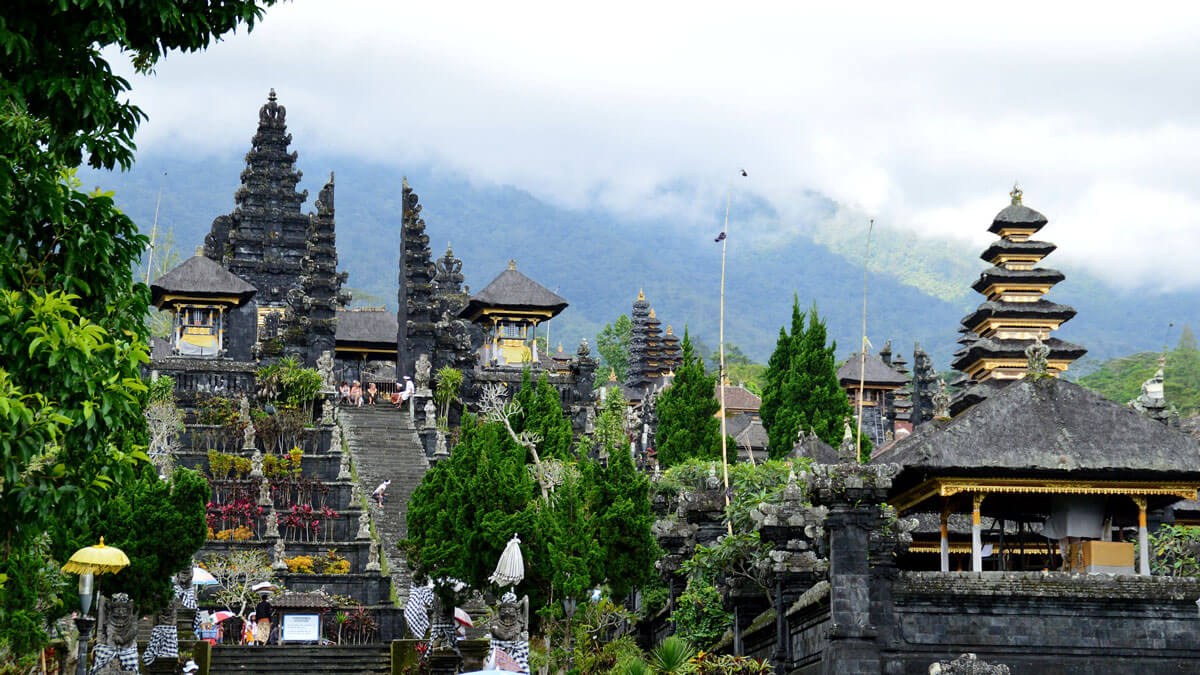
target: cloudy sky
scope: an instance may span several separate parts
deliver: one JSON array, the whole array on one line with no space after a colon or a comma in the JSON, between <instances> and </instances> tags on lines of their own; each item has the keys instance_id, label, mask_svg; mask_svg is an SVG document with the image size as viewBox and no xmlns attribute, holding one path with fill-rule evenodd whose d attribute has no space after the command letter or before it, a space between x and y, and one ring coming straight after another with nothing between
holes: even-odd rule
<instances>
[{"instance_id":1,"label":"cloudy sky","mask_svg":"<svg viewBox=\"0 0 1200 675\"><path fill-rule=\"evenodd\" d=\"M244 153L255 111L271 86L277 90L300 152L342 153L401 165L427 161L484 181L512 184L556 203L693 219L713 213L734 170L744 165L753 175L737 186L769 200L790 223L802 193L811 189L877 218L883 224L979 243L1015 179L1024 187L1027 204L1047 214L1062 255L1150 287L1200 286L1200 5L1007 3L882 4L866 9L860 3L612 2L583 6L579 3L305 2L273 7L252 34L239 33L199 54L169 56L150 78L132 76L124 59L110 55L134 83L133 99L151 115L137 140L144 151L185 146L199 153Z\"/></svg>"}]
</instances>

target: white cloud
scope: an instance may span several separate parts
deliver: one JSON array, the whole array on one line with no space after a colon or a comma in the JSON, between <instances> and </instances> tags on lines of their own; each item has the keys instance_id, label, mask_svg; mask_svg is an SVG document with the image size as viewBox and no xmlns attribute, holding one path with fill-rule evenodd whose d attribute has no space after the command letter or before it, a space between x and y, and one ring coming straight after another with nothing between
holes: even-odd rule
<instances>
[{"instance_id":1,"label":"white cloud","mask_svg":"<svg viewBox=\"0 0 1200 675\"><path fill-rule=\"evenodd\" d=\"M252 134L256 111L270 86L279 90L299 152L347 153L401 165L431 159L482 180L513 184L555 201L693 221L718 213L731 173L744 165L753 176L736 187L752 191L784 213L794 213L798 191L812 190L877 215L881 223L980 242L1014 179L1026 189L1026 202L1051 218L1045 235L1060 245L1061 254L1127 281L1156 285L1200 285L1200 269L1182 253L1200 247L1199 112L1196 107L1200 6L1159 4L1154 11L1106 12L1098 5L1011 2L987 7L965 3L846 5L699 3L422 3L402 6L381 2L287 4L272 8L252 35L236 35L197 55L171 55L152 78L133 77L135 99L152 117L137 139L145 150L181 142L202 152L241 152Z\"/></svg>"}]
</instances>

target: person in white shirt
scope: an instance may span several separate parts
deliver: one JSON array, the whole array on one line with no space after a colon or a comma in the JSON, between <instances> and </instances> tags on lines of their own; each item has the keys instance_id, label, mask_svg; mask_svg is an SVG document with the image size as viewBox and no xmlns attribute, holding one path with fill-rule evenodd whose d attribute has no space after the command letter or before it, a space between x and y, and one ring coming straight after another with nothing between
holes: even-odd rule
<instances>
[{"instance_id":1,"label":"person in white shirt","mask_svg":"<svg viewBox=\"0 0 1200 675\"><path fill-rule=\"evenodd\" d=\"M378 486L373 492L371 496L382 509L386 495L386 491L390 485L391 480L387 479Z\"/></svg>"}]
</instances>

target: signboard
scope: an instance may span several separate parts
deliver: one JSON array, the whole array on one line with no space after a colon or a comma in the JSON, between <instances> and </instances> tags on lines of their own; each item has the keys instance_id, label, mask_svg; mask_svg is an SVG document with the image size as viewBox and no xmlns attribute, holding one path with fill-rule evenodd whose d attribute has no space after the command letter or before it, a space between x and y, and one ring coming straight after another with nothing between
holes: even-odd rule
<instances>
[{"instance_id":1,"label":"signboard","mask_svg":"<svg viewBox=\"0 0 1200 675\"><path fill-rule=\"evenodd\" d=\"M305 641L317 643L320 639L320 617L316 614L287 614L283 616L281 642Z\"/></svg>"}]
</instances>

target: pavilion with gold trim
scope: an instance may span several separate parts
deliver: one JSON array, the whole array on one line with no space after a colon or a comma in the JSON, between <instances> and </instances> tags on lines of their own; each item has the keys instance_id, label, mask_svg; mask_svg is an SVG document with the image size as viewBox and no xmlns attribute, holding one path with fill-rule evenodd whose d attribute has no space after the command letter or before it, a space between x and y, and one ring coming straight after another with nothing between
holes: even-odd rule
<instances>
[{"instance_id":1,"label":"pavilion with gold trim","mask_svg":"<svg viewBox=\"0 0 1200 675\"><path fill-rule=\"evenodd\" d=\"M540 323L549 320L563 311L569 305L564 299L517 270L515 260L510 260L507 268L482 290L471 297L468 303L459 313L459 317L480 325L485 333L480 355L483 366L516 366L539 362L533 332Z\"/></svg>"},{"instance_id":2,"label":"pavilion with gold trim","mask_svg":"<svg viewBox=\"0 0 1200 675\"><path fill-rule=\"evenodd\" d=\"M994 551L988 562L988 569L1022 569L1015 549L1041 551L1033 568L1085 570L1084 557L1118 561L1090 566L1109 571L1132 571L1136 549L1138 574L1149 574L1147 515L1184 499L1195 499L1200 485L1200 449L1190 436L1075 384L1041 372L1012 383L952 419L935 420L872 459L901 465L890 501L900 517L924 514L926 520L940 520L940 570L950 571L951 542L950 523L952 514L971 513L971 571L984 571L984 548ZM1014 536L1013 524L1022 524L1027 536ZM913 539L917 552L934 544ZM1136 530L1137 547L1122 540ZM986 532L982 526L986 519L993 524Z\"/></svg>"},{"instance_id":3,"label":"pavilion with gold trim","mask_svg":"<svg viewBox=\"0 0 1200 675\"><path fill-rule=\"evenodd\" d=\"M197 251L196 255L180 264L151 283L151 304L160 310L171 312L174 318L170 342L172 354L199 357L219 357L225 351L228 316L229 311L247 304L258 291L255 287Z\"/></svg>"}]
</instances>

